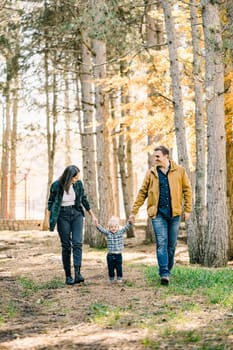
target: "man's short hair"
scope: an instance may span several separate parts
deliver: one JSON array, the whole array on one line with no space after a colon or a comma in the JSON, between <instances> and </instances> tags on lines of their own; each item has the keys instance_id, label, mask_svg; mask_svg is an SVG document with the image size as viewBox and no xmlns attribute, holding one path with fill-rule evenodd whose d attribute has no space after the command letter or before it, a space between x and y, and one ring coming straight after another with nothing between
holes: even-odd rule
<instances>
[{"instance_id":1,"label":"man's short hair","mask_svg":"<svg viewBox=\"0 0 233 350\"><path fill-rule=\"evenodd\" d=\"M155 147L154 151L161 151L163 155L168 155L169 157L169 149L166 147L162 145Z\"/></svg>"}]
</instances>

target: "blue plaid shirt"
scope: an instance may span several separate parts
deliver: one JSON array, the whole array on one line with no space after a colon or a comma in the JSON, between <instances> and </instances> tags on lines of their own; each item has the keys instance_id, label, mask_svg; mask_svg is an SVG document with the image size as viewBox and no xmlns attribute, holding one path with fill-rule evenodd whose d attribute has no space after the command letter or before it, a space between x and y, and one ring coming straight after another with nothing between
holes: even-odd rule
<instances>
[{"instance_id":1,"label":"blue plaid shirt","mask_svg":"<svg viewBox=\"0 0 233 350\"><path fill-rule=\"evenodd\" d=\"M115 233L113 233L108 229L103 228L100 224L96 226L98 230L99 231L103 234L105 234L107 238L107 244L108 252L111 253L120 253L123 251L124 243L124 233L127 232L132 225L133 224L127 223L123 228L119 230Z\"/></svg>"}]
</instances>

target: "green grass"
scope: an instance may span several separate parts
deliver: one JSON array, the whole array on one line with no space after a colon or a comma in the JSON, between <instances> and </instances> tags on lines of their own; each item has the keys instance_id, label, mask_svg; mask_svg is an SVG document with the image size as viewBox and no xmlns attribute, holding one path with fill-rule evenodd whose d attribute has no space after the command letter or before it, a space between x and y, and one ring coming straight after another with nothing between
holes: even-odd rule
<instances>
[{"instance_id":1,"label":"green grass","mask_svg":"<svg viewBox=\"0 0 233 350\"><path fill-rule=\"evenodd\" d=\"M2 305L1 306L0 322L0 326L4 324L6 320L6 318L9 319L13 319L18 316L19 312L19 310L17 304L14 300L8 299L10 300L6 300L4 304Z\"/></svg>"},{"instance_id":2,"label":"green grass","mask_svg":"<svg viewBox=\"0 0 233 350\"><path fill-rule=\"evenodd\" d=\"M17 316L17 312L18 312L17 308L14 302L15 301L10 300L8 304L6 309L7 311L8 316L11 318L13 318Z\"/></svg>"},{"instance_id":3,"label":"green grass","mask_svg":"<svg viewBox=\"0 0 233 350\"><path fill-rule=\"evenodd\" d=\"M213 346L212 344L204 344L200 347L198 347L198 350L226 350L231 349L226 345L225 344L215 345Z\"/></svg>"},{"instance_id":4,"label":"green grass","mask_svg":"<svg viewBox=\"0 0 233 350\"><path fill-rule=\"evenodd\" d=\"M40 290L49 289L53 289L64 288L64 282L60 279L54 278L53 280L43 283L37 283L30 279L23 276L21 276L18 280L18 282L22 289L22 294L25 298L26 297L39 291Z\"/></svg>"},{"instance_id":5,"label":"green grass","mask_svg":"<svg viewBox=\"0 0 233 350\"><path fill-rule=\"evenodd\" d=\"M228 268L218 269L212 269L195 267L177 266L172 271L171 285L167 289L167 295L185 295L190 296L196 294L207 297L210 303L215 304L220 304L233 310L233 274L232 270ZM146 276L148 281L151 286L158 286L160 282L158 276L158 271L157 267L149 267L146 271Z\"/></svg>"},{"instance_id":6,"label":"green grass","mask_svg":"<svg viewBox=\"0 0 233 350\"><path fill-rule=\"evenodd\" d=\"M108 305L100 303L96 302L98 303L93 303L90 307L90 320L95 323L99 325L112 326L116 325L119 321L121 317L121 312L120 308L118 308Z\"/></svg>"}]
</instances>

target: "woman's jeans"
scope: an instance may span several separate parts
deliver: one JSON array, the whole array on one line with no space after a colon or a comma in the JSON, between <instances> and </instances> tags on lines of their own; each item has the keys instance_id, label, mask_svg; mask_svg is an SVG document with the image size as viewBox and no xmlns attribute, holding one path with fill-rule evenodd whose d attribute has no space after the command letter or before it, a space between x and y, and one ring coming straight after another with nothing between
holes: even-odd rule
<instances>
[{"instance_id":1,"label":"woman's jeans","mask_svg":"<svg viewBox=\"0 0 233 350\"><path fill-rule=\"evenodd\" d=\"M82 257L83 228L83 217L82 213L78 211L72 205L67 207L61 207L57 223L57 228L59 235L61 243L62 249L62 257L63 267L66 273L66 275L70 275L71 267L71 250L73 250L73 262L75 269L81 267Z\"/></svg>"},{"instance_id":2,"label":"woman's jeans","mask_svg":"<svg viewBox=\"0 0 233 350\"><path fill-rule=\"evenodd\" d=\"M122 268L122 254L118 254L108 253L107 255L107 259L108 271L110 280L114 280L115 274L115 270L116 268L117 278L121 278L123 277Z\"/></svg>"},{"instance_id":3,"label":"woman's jeans","mask_svg":"<svg viewBox=\"0 0 233 350\"><path fill-rule=\"evenodd\" d=\"M156 243L156 249L157 257L159 268L159 275L162 277L166 276L170 276L172 268L174 264L174 260L175 252L179 230L180 224L180 216L170 217L166 217L159 214L155 217L157 218L152 219L152 224L155 235Z\"/></svg>"}]
</instances>

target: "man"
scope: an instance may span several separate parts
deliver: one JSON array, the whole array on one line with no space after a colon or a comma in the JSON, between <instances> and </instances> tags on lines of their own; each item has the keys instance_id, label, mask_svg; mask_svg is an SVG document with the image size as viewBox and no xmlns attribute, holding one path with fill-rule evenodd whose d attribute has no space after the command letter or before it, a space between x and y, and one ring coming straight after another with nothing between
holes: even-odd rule
<instances>
[{"instance_id":1,"label":"man","mask_svg":"<svg viewBox=\"0 0 233 350\"><path fill-rule=\"evenodd\" d=\"M156 251L159 268L159 273L162 285L169 285L171 272L173 266L176 246L182 212L184 209L184 219L188 221L192 207L192 191L190 182L184 168L173 161L169 159L169 150L164 146L159 146L155 148L155 166L148 170L145 177L132 208L130 217L129 219L134 223L136 215L147 197L147 208L148 214L151 219L156 241Z\"/></svg>"}]
</instances>

